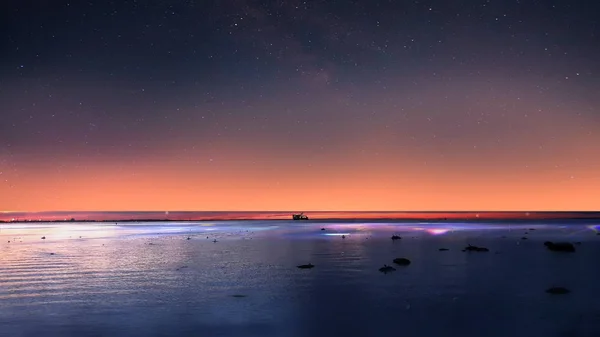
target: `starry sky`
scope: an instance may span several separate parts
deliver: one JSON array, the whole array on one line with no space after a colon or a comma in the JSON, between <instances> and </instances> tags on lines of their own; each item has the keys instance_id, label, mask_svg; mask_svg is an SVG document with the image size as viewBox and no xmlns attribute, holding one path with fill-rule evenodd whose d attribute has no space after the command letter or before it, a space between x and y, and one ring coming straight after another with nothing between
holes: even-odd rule
<instances>
[{"instance_id":1,"label":"starry sky","mask_svg":"<svg viewBox=\"0 0 600 337\"><path fill-rule=\"evenodd\" d=\"M600 203L600 42L599 5L592 1L574 0L355 1L161 0L81 1L7 0L0 7L0 211L178 211L351 210L446 211L599 210Z\"/></svg>"}]
</instances>

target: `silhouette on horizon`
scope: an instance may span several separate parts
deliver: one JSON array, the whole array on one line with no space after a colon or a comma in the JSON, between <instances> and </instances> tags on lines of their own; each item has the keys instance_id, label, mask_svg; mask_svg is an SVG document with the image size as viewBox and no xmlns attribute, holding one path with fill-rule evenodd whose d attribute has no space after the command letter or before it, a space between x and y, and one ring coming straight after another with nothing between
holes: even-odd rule
<instances>
[{"instance_id":1,"label":"silhouette on horizon","mask_svg":"<svg viewBox=\"0 0 600 337\"><path fill-rule=\"evenodd\" d=\"M309 220L309 219L303 212L298 214L293 214L293 220Z\"/></svg>"}]
</instances>

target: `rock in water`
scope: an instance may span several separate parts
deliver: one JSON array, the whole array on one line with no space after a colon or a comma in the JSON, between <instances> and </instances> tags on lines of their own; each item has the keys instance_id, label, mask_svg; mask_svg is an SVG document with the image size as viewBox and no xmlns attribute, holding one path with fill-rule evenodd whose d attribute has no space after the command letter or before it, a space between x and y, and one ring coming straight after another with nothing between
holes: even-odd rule
<instances>
[{"instance_id":1,"label":"rock in water","mask_svg":"<svg viewBox=\"0 0 600 337\"><path fill-rule=\"evenodd\" d=\"M407 266L411 264L411 261L409 259L405 258L397 258L392 261L395 263L395 264L403 266Z\"/></svg>"},{"instance_id":2,"label":"rock in water","mask_svg":"<svg viewBox=\"0 0 600 337\"><path fill-rule=\"evenodd\" d=\"M484 247L480 247L472 245L469 244L464 250L465 251L485 252L487 252L490 250L488 248Z\"/></svg>"},{"instance_id":3,"label":"rock in water","mask_svg":"<svg viewBox=\"0 0 600 337\"><path fill-rule=\"evenodd\" d=\"M396 271L396 269L390 266L386 265L382 266L384 267L379 268L379 271L385 274L389 273L390 272Z\"/></svg>"},{"instance_id":4,"label":"rock in water","mask_svg":"<svg viewBox=\"0 0 600 337\"><path fill-rule=\"evenodd\" d=\"M309 264L299 265L298 264L297 268L304 269L310 269L316 267L310 263Z\"/></svg>"},{"instance_id":5,"label":"rock in water","mask_svg":"<svg viewBox=\"0 0 600 337\"><path fill-rule=\"evenodd\" d=\"M549 250L559 252L575 252L575 248L573 244L568 242L558 242L554 243L554 242L547 241L543 243Z\"/></svg>"},{"instance_id":6,"label":"rock in water","mask_svg":"<svg viewBox=\"0 0 600 337\"><path fill-rule=\"evenodd\" d=\"M570 290L564 287L551 287L546 290L546 293L553 294L566 294L570 293Z\"/></svg>"}]
</instances>

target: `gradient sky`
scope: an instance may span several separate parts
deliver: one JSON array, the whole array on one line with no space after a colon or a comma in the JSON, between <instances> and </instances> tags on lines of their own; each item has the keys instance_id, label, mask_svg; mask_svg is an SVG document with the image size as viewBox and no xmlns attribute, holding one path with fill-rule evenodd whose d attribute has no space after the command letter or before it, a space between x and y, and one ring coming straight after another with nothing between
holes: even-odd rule
<instances>
[{"instance_id":1,"label":"gradient sky","mask_svg":"<svg viewBox=\"0 0 600 337\"><path fill-rule=\"evenodd\" d=\"M600 205L600 41L599 5L591 1L564 0L532 1L441 1L263 1L243 0L79 1L3 0L0 38L0 211L199 210L598 210Z\"/></svg>"}]
</instances>

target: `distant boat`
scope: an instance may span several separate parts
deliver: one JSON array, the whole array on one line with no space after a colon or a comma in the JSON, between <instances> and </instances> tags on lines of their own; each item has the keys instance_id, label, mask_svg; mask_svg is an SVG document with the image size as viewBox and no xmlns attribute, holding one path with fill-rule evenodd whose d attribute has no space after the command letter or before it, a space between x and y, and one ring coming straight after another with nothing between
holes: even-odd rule
<instances>
[{"instance_id":1,"label":"distant boat","mask_svg":"<svg viewBox=\"0 0 600 337\"><path fill-rule=\"evenodd\" d=\"M297 214L293 214L293 220L309 220L309 218L305 215L303 214L305 213L301 213Z\"/></svg>"}]
</instances>

